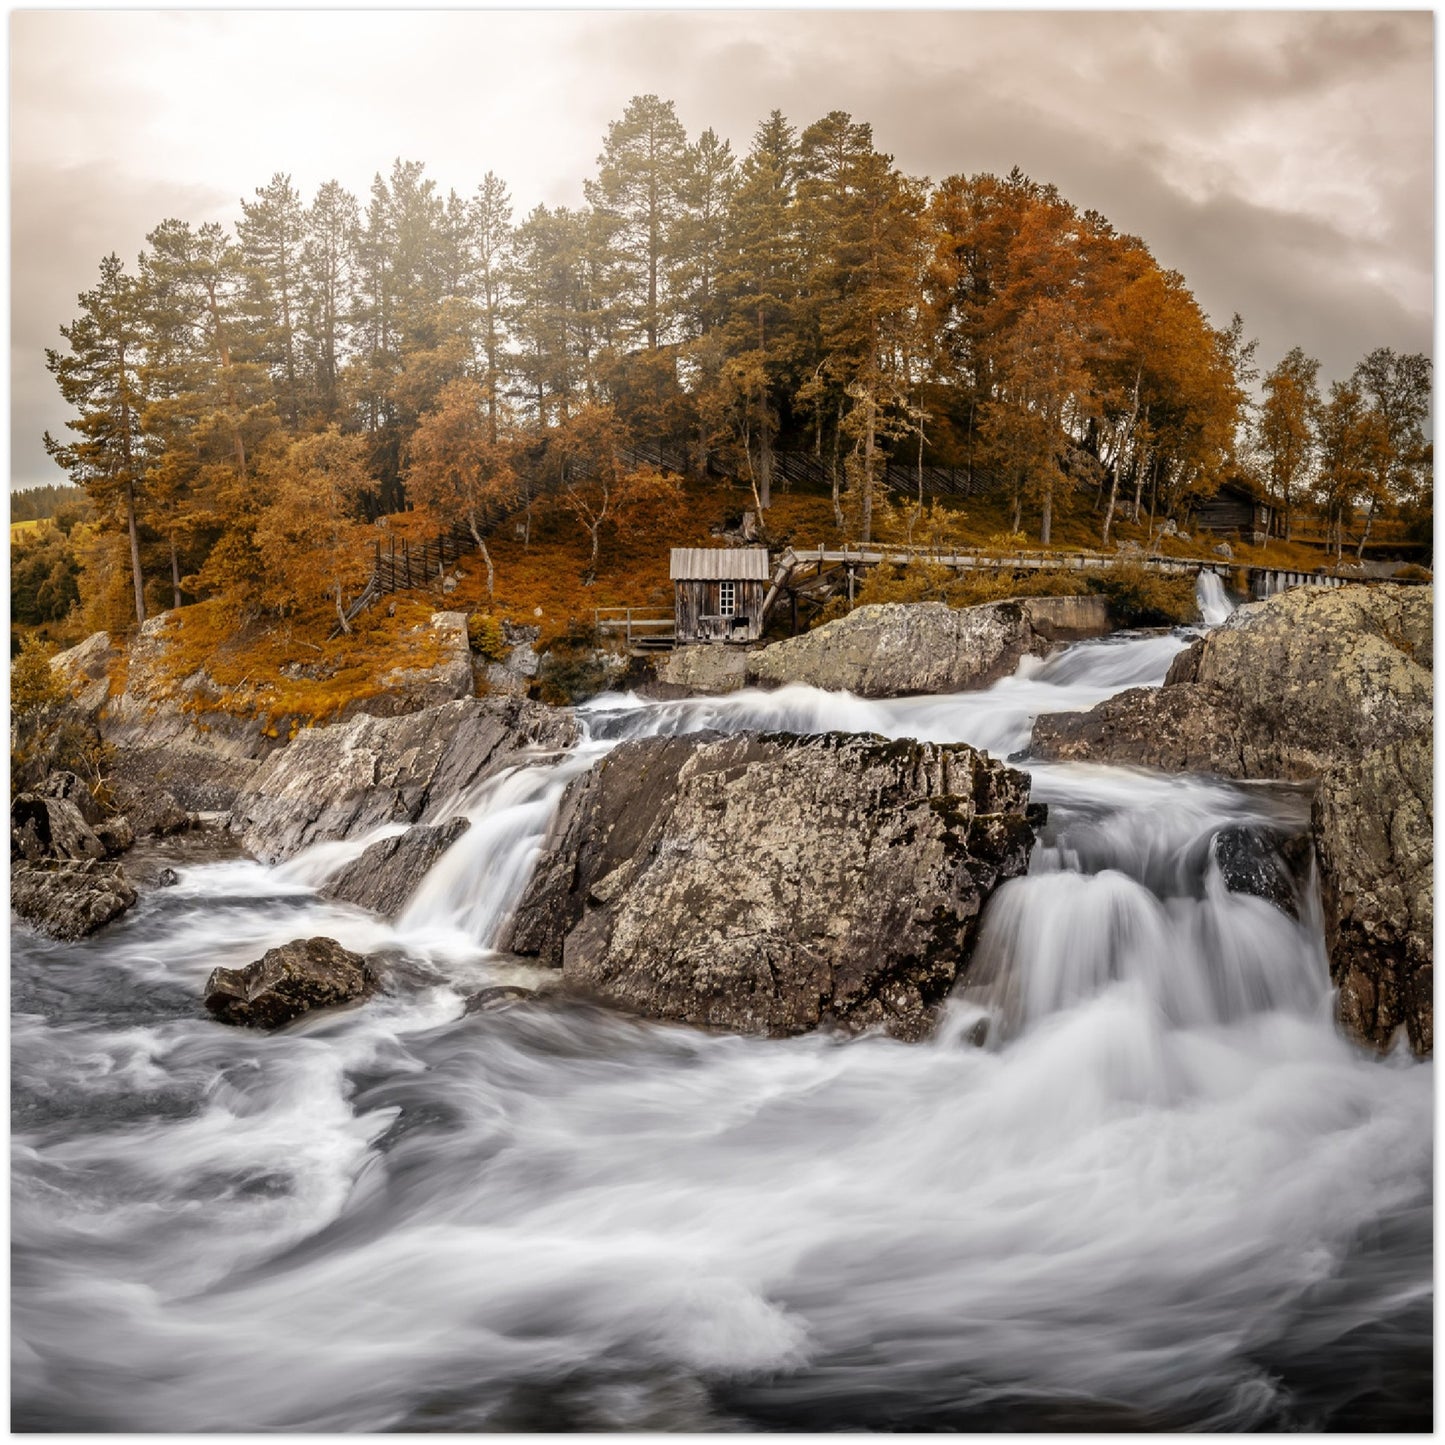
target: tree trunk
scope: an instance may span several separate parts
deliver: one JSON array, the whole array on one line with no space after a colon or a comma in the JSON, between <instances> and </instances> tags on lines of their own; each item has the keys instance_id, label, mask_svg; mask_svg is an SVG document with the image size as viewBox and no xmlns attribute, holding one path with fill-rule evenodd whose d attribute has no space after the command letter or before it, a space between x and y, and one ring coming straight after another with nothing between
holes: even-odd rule
<instances>
[{"instance_id":1,"label":"tree trunk","mask_svg":"<svg viewBox=\"0 0 1445 1445\"><path fill-rule=\"evenodd\" d=\"M861 542L865 544L871 541L871 531L874 467L876 451L876 407L874 399L870 393L867 405L867 427L865 445L861 505Z\"/></svg>"},{"instance_id":2,"label":"tree trunk","mask_svg":"<svg viewBox=\"0 0 1445 1445\"><path fill-rule=\"evenodd\" d=\"M841 502L841 480L840 476L841 440L843 413L843 405L840 399L838 416L834 437L831 463L832 503L836 526L841 530L844 526L845 520Z\"/></svg>"},{"instance_id":3,"label":"tree trunk","mask_svg":"<svg viewBox=\"0 0 1445 1445\"><path fill-rule=\"evenodd\" d=\"M1368 542L1377 506L1377 498L1372 496L1368 505L1365 526L1356 554L1356 560L1362 562L1366 546Z\"/></svg>"},{"instance_id":4,"label":"tree trunk","mask_svg":"<svg viewBox=\"0 0 1445 1445\"><path fill-rule=\"evenodd\" d=\"M344 635L350 635L352 630L351 626L346 617L342 601L342 588L338 581L334 586L334 596L339 626Z\"/></svg>"},{"instance_id":5,"label":"tree trunk","mask_svg":"<svg viewBox=\"0 0 1445 1445\"><path fill-rule=\"evenodd\" d=\"M1111 480L1107 504L1103 523L1101 544L1104 549L1108 546L1113 517L1116 505L1119 479L1117 463L1111 470L1110 474Z\"/></svg>"},{"instance_id":6,"label":"tree trunk","mask_svg":"<svg viewBox=\"0 0 1445 1445\"><path fill-rule=\"evenodd\" d=\"M173 588L173 606L178 609L183 605L178 559L174 536L168 536L171 573Z\"/></svg>"},{"instance_id":7,"label":"tree trunk","mask_svg":"<svg viewBox=\"0 0 1445 1445\"><path fill-rule=\"evenodd\" d=\"M141 563L136 515L134 486L132 481L128 479L125 488L127 519L137 623L143 624L146 619L143 578Z\"/></svg>"},{"instance_id":8,"label":"tree trunk","mask_svg":"<svg viewBox=\"0 0 1445 1445\"><path fill-rule=\"evenodd\" d=\"M494 568L492 559L478 525L474 509L468 509L467 516L469 529L483 559L487 570L487 594L489 602L494 599Z\"/></svg>"},{"instance_id":9,"label":"tree trunk","mask_svg":"<svg viewBox=\"0 0 1445 1445\"><path fill-rule=\"evenodd\" d=\"M1041 546L1049 546L1051 542L1051 535L1053 492L1052 482L1044 492L1042 511L1040 537Z\"/></svg>"}]
</instances>

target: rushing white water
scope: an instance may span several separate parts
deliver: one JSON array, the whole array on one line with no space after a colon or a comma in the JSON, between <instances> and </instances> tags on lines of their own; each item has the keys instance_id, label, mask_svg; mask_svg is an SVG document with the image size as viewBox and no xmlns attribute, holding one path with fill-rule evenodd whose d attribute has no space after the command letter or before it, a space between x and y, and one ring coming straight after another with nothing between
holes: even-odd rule
<instances>
[{"instance_id":1,"label":"rushing white water","mask_svg":"<svg viewBox=\"0 0 1445 1445\"><path fill-rule=\"evenodd\" d=\"M1204 624L1208 627L1216 626L1228 619L1235 609L1235 605L1229 598L1222 581L1216 573L1208 570L1200 570L1196 582L1196 599Z\"/></svg>"},{"instance_id":2,"label":"rushing white water","mask_svg":"<svg viewBox=\"0 0 1445 1445\"><path fill-rule=\"evenodd\" d=\"M571 755L513 770L448 808L473 820L393 926L315 896L316 883L358 848L329 844L276 869L239 861L193 869L92 942L62 946L17 933L12 971L12 1385L16 1429L141 1431L427 1429L1420 1428L1430 1414L1432 1067L1357 1051L1334 1030L1315 892L1299 889L1298 916L1225 889L1213 842L1223 828L1298 828L1305 804L1298 792L1079 765L1033 766L1034 792L1051 810L1031 871L991 901L974 965L934 1041L736 1038L641 1023L554 998L466 1016L468 992L537 973L491 950L567 780L620 738L710 728L853 729L1024 749L1033 717L1160 681L1184 634L1111 639L1070 649L979 694L873 702L801 688L664 705L613 695L583 710L591 740ZM196 1000L208 969L315 932L392 959L391 989L363 1006L267 1037L200 1018Z\"/></svg>"}]
</instances>

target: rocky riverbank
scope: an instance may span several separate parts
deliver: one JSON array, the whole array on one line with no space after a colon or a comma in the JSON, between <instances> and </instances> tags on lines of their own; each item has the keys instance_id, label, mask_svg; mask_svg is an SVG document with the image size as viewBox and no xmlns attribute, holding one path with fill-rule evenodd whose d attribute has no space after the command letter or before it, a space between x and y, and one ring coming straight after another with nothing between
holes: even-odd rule
<instances>
[{"instance_id":1,"label":"rocky riverbank","mask_svg":"<svg viewBox=\"0 0 1445 1445\"><path fill-rule=\"evenodd\" d=\"M1025 655L1044 656L1060 645L1109 634L1113 627L1106 598L1099 596L1023 598L958 609L941 602L867 605L811 631L752 651L721 646L682 648L657 662L654 682L643 690L665 697L724 693L748 686L774 687L794 683L875 698L981 689L1012 673Z\"/></svg>"},{"instance_id":2,"label":"rocky riverbank","mask_svg":"<svg viewBox=\"0 0 1445 1445\"><path fill-rule=\"evenodd\" d=\"M1038 719L1032 749L1038 758L1126 763L1172 771L1203 771L1233 778L1319 780L1311 825L1319 864L1332 976L1340 989L1340 1020L1356 1037L1383 1048L1403 1026L1417 1055L1432 1051L1433 897L1433 588L1387 585L1297 589L1246 607L1179 657L1163 689L1134 689L1088 711Z\"/></svg>"}]
</instances>

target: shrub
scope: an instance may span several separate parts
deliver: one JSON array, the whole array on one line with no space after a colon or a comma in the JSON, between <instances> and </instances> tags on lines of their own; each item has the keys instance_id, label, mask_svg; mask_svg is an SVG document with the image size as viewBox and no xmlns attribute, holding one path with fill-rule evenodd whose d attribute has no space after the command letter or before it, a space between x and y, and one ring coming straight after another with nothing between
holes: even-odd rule
<instances>
[{"instance_id":1,"label":"shrub","mask_svg":"<svg viewBox=\"0 0 1445 1445\"><path fill-rule=\"evenodd\" d=\"M1107 596L1115 621L1124 626L1171 626L1197 621L1197 607L1193 582L1188 576L1170 576L1152 572L1139 565L1122 564L1086 575L1089 590Z\"/></svg>"},{"instance_id":2,"label":"shrub","mask_svg":"<svg viewBox=\"0 0 1445 1445\"><path fill-rule=\"evenodd\" d=\"M472 651L491 662L503 661L510 651L505 638L500 620L488 613L473 613L468 617L467 626L468 640Z\"/></svg>"},{"instance_id":3,"label":"shrub","mask_svg":"<svg viewBox=\"0 0 1445 1445\"><path fill-rule=\"evenodd\" d=\"M1428 582L1432 580L1432 572L1425 567L1412 563L1399 568L1393 575L1392 580L1403 581Z\"/></svg>"},{"instance_id":4,"label":"shrub","mask_svg":"<svg viewBox=\"0 0 1445 1445\"><path fill-rule=\"evenodd\" d=\"M26 638L22 643L20 654L13 660L11 668L11 706L13 716L17 719L25 718L44 708L64 701L68 695L64 683L51 666L48 654L44 646L33 638Z\"/></svg>"}]
</instances>

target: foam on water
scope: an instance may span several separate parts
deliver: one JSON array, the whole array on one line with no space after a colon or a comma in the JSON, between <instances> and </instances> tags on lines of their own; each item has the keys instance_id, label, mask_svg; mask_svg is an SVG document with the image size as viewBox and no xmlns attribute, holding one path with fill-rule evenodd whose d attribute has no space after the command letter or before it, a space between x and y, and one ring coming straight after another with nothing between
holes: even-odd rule
<instances>
[{"instance_id":1,"label":"foam on water","mask_svg":"<svg viewBox=\"0 0 1445 1445\"><path fill-rule=\"evenodd\" d=\"M464 995L522 967L494 951L568 779L623 738L715 728L849 729L1022 749L1037 714L1085 706L1123 687L1158 683L1187 633L1083 643L977 694L877 702L800 688L662 705L614 695L582 711L591 740L566 758L538 759L428 813L472 819L395 925L316 897L315 886L359 848L326 844L278 868L234 862L192 869L92 942L64 946L17 934L12 975L13 1243L12 1389L16 1428L81 1430L1215 1428L1417 1427L1430 1413L1432 1067L1357 1051L1333 1028L1317 896L1304 888L1297 917L1225 889L1211 842L1224 827L1298 829L1308 807L1299 792L1070 764L1034 767L1034 793L1051 811L1028 876L1003 887L988 908L974 965L934 1040L745 1039L651 1025L556 1000L464 1016ZM272 1037L225 1029L198 1016L195 997L209 968L318 931L396 961L390 993Z\"/></svg>"}]
</instances>

